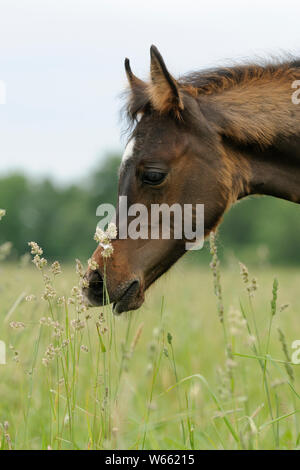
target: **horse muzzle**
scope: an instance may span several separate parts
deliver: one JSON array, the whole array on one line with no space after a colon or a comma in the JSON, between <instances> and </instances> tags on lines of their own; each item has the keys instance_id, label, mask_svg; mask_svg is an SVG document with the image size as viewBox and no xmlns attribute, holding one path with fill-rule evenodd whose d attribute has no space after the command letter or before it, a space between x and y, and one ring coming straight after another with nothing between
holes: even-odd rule
<instances>
[{"instance_id":1,"label":"horse muzzle","mask_svg":"<svg viewBox=\"0 0 300 470\"><path fill-rule=\"evenodd\" d=\"M124 312L138 309L142 304L144 300L144 294L141 281L138 278L123 282L114 288L110 284L109 282L105 283L99 270L90 270L86 273L85 277L89 284L89 287L83 289L83 294L91 307L113 304L113 312L115 315L119 315Z\"/></svg>"}]
</instances>

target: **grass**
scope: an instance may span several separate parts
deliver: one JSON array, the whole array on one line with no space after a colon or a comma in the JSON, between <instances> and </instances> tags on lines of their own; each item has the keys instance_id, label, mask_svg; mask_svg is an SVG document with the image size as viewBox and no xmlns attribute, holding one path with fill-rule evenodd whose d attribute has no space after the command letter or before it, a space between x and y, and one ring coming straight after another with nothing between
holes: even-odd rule
<instances>
[{"instance_id":1,"label":"grass","mask_svg":"<svg viewBox=\"0 0 300 470\"><path fill-rule=\"evenodd\" d=\"M255 267L249 275L247 268L235 262L220 270L215 244L212 240L212 267L196 267L183 260L148 292L146 304L138 311L114 318L109 307L84 310L77 290L71 288L79 283L74 267L62 266L62 273L54 276L46 267L42 269L51 277L45 281L57 292L58 296L40 300L45 289L43 275L32 265L2 264L0 273L1 321L0 340L5 341L7 348L7 364L0 366L1 379L0 396L0 449L275 449L294 449L300 446L300 366L291 364L291 343L300 338L298 314L300 307L299 287L300 273L290 268ZM36 295L36 300L26 301L26 295ZM280 305L291 304L281 312ZM253 279L253 274L258 276L258 285Z\"/></svg>"}]
</instances>

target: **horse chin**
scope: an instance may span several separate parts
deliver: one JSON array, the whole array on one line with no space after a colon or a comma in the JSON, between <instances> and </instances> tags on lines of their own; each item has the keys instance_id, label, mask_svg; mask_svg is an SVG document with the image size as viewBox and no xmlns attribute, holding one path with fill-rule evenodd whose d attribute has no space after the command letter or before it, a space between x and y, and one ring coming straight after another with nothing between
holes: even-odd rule
<instances>
[{"instance_id":1,"label":"horse chin","mask_svg":"<svg viewBox=\"0 0 300 470\"><path fill-rule=\"evenodd\" d=\"M124 290L120 298L113 303L113 312L115 315L119 315L122 313L137 309L141 306L144 301L144 294L140 288L140 280L136 280L131 282L129 286Z\"/></svg>"}]
</instances>

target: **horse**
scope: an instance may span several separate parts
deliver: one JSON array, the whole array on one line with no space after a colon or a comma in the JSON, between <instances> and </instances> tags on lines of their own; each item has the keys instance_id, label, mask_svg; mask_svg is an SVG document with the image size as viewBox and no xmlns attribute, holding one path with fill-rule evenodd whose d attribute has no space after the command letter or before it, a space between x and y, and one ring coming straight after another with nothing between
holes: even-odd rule
<instances>
[{"instance_id":1,"label":"horse","mask_svg":"<svg viewBox=\"0 0 300 470\"><path fill-rule=\"evenodd\" d=\"M217 229L225 212L238 201L250 195L268 195L300 203L300 60L293 58L272 62L245 64L190 73L177 79L171 75L159 51L154 45L150 47L150 79L148 83L135 76L131 69L129 60L125 58L125 69L129 85L126 110L132 129L122 160L119 173L119 197L126 196L129 204L141 203L148 207L152 204L205 204L204 236ZM121 239L117 237L112 243L114 252L111 258L103 259L99 245L91 257L98 264L98 269L89 269L86 274L89 286L83 290L91 306L97 306L106 303L106 289L115 314L137 309L144 303L145 291L177 261L187 252L184 238L180 239Z\"/></svg>"}]
</instances>

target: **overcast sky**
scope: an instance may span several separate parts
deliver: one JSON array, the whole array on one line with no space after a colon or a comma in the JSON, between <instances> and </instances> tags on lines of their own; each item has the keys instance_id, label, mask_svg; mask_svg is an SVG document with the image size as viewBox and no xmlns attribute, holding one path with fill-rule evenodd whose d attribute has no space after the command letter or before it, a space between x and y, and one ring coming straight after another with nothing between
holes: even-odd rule
<instances>
[{"instance_id":1,"label":"overcast sky","mask_svg":"<svg viewBox=\"0 0 300 470\"><path fill-rule=\"evenodd\" d=\"M128 55L135 73L144 78L149 75L149 48L152 43L159 48L170 70L174 75L234 60L280 54L286 51L300 56L300 0L250 0L209 0L153 0L147 2L140 0L0 0L0 79L7 84L7 103L0 106L0 175L15 169L21 169L36 176L47 174L62 182L74 180L86 175L100 157L110 150L121 150L124 143L120 138L119 109L120 105L119 94L126 84L123 64L124 58Z\"/></svg>"}]
</instances>

